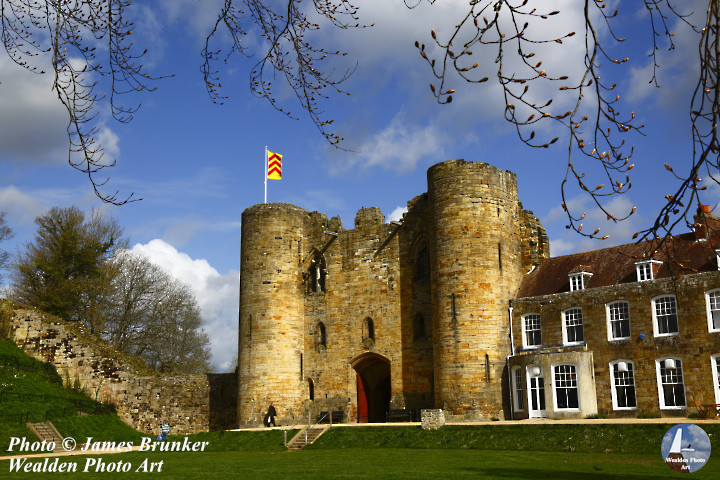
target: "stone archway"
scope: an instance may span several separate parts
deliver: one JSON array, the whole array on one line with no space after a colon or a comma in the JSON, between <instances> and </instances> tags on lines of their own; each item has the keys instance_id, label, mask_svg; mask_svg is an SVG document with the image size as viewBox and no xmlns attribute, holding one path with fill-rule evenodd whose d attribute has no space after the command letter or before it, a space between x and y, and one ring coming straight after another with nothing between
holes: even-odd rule
<instances>
[{"instance_id":1,"label":"stone archway","mask_svg":"<svg viewBox=\"0 0 720 480\"><path fill-rule=\"evenodd\" d=\"M388 359L373 353L367 353L355 359L351 364L356 372L357 380L358 423L373 422L385 422L391 398L391 384L390 363Z\"/></svg>"}]
</instances>

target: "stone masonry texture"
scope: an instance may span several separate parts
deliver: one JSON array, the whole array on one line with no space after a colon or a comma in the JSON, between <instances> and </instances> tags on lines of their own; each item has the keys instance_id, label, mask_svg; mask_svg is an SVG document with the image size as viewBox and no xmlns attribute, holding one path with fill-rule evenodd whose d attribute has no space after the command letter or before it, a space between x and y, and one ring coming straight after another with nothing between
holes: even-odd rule
<instances>
[{"instance_id":1,"label":"stone masonry texture","mask_svg":"<svg viewBox=\"0 0 720 480\"><path fill-rule=\"evenodd\" d=\"M207 375L167 375L159 374L141 365L139 360L116 350L108 344L84 331L81 324L65 322L33 309L14 309L11 314L9 334L15 343L27 353L38 359L53 364L64 382L81 387L89 397L100 402L106 402L114 405L120 418L135 429L148 434L158 433L163 420L169 421L173 433L184 434L210 430L210 383ZM234 417L228 421L234 422Z\"/></svg>"},{"instance_id":2,"label":"stone masonry texture","mask_svg":"<svg viewBox=\"0 0 720 480\"><path fill-rule=\"evenodd\" d=\"M238 396L238 424L258 426L271 401L275 403L280 424L292 424L323 411L343 411L346 421L364 421L365 407L369 419L379 420L387 409L423 409L442 408L457 419L487 419L503 415L506 361L509 352L507 304L515 293L524 272L550 252L546 234L536 217L519 203L515 175L483 163L452 160L433 166L428 173L428 192L411 200L402 222L387 223L378 208L361 208L351 230L344 230L339 219L286 204L261 204L246 209L242 218Z\"/></svg>"}]
</instances>

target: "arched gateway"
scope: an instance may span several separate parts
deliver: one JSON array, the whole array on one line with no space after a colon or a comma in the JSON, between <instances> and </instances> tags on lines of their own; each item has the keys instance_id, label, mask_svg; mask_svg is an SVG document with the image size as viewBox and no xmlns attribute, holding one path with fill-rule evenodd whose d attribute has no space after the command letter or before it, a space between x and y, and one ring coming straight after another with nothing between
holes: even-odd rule
<instances>
[{"instance_id":1,"label":"arched gateway","mask_svg":"<svg viewBox=\"0 0 720 480\"><path fill-rule=\"evenodd\" d=\"M362 423L373 422L385 422L391 396L391 386L390 363L385 357L372 353L366 353L354 359L351 363L357 375L357 390L358 422Z\"/></svg>"}]
</instances>

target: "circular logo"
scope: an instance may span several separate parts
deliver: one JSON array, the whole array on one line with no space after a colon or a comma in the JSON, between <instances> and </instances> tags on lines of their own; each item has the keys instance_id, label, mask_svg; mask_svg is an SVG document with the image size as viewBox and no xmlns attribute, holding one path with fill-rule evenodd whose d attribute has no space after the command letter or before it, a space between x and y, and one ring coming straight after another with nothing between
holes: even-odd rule
<instances>
[{"instance_id":1,"label":"circular logo","mask_svg":"<svg viewBox=\"0 0 720 480\"><path fill-rule=\"evenodd\" d=\"M684 473L689 473L697 471L705 465L710 457L711 449L711 445L709 437L703 429L697 425L688 423L684 423L673 426L667 431L662 440L661 447L661 451L664 462L673 470Z\"/></svg>"}]
</instances>

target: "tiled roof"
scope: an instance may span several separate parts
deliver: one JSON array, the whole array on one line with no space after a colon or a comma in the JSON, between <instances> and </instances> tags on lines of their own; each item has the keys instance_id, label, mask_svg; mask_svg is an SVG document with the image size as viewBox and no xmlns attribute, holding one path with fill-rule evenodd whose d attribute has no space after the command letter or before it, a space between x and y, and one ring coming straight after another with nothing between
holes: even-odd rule
<instances>
[{"instance_id":1,"label":"tiled roof","mask_svg":"<svg viewBox=\"0 0 720 480\"><path fill-rule=\"evenodd\" d=\"M720 247L720 231L713 231L708 240L697 241L695 233L678 235L671 238L650 258L644 256L652 250L650 242L633 243L587 252L549 258L542 261L529 273L524 276L516 298L531 297L566 292L570 291L568 273L578 272L578 266L582 266L594 274L585 280L585 289L634 282L637 278L635 262L646 260L659 260L663 262L654 269L654 278L658 279L707 271L718 271L715 249Z\"/></svg>"}]
</instances>

